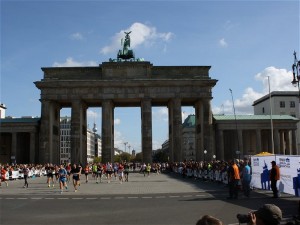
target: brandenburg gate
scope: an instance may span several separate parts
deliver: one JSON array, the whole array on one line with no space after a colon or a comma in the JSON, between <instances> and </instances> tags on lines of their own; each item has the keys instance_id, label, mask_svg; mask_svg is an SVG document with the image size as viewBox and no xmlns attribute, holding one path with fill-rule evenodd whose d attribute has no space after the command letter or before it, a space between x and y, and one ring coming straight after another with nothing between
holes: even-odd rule
<instances>
[{"instance_id":1,"label":"brandenburg gate","mask_svg":"<svg viewBox=\"0 0 300 225\"><path fill-rule=\"evenodd\" d=\"M152 162L152 106L167 106L169 114L169 161L183 161L182 142L182 115L181 106L195 106L196 130L195 140L196 148L196 159L200 161L203 157L203 149L213 153L215 151L211 109L212 89L218 81L210 78L209 74L210 66L153 66L149 61L133 60L122 60L118 59L103 63L94 67L60 67L42 68L44 75L42 80L34 82L36 86L41 92L40 98L41 104L41 119L39 149L38 155L40 163L59 163L60 145L60 109L67 107L71 108L71 162L85 164L87 160L87 107L102 107L102 162L113 162L114 150L114 107L141 107L141 130L142 156L144 162ZM122 51L118 56L122 57Z\"/></svg>"}]
</instances>

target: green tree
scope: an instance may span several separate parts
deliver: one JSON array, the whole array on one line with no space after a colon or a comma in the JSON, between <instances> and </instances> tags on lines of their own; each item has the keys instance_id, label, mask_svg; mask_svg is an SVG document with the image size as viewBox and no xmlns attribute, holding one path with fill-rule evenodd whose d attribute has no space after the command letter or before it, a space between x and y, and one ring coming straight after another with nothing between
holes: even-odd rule
<instances>
[{"instance_id":1,"label":"green tree","mask_svg":"<svg viewBox=\"0 0 300 225\"><path fill-rule=\"evenodd\" d=\"M98 163L101 162L102 158L101 160L101 157L95 157L93 160L94 163Z\"/></svg>"}]
</instances>

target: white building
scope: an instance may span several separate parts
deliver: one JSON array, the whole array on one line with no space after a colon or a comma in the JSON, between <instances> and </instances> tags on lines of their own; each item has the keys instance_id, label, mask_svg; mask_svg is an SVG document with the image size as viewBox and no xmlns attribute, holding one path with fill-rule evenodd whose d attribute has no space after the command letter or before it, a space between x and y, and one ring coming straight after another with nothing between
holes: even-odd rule
<instances>
[{"instance_id":1,"label":"white building","mask_svg":"<svg viewBox=\"0 0 300 225\"><path fill-rule=\"evenodd\" d=\"M188 160L196 160L195 145L194 141L195 139L195 115L189 115L185 120L182 126L182 136L183 140L182 145L183 155L183 159Z\"/></svg>"},{"instance_id":2,"label":"white building","mask_svg":"<svg viewBox=\"0 0 300 225\"><path fill-rule=\"evenodd\" d=\"M5 105L1 103L0 106L0 118L3 119L5 118L5 113L6 109Z\"/></svg>"},{"instance_id":3,"label":"white building","mask_svg":"<svg viewBox=\"0 0 300 225\"><path fill-rule=\"evenodd\" d=\"M61 134L60 139L60 162L63 163L70 162L71 158L71 117L62 117L60 120L60 130ZM93 131L88 128L87 131L87 162L92 162L96 155L97 156L101 156L101 140L100 136L96 133L97 129L95 129L95 124L94 127ZM94 150L97 149L96 151Z\"/></svg>"},{"instance_id":4,"label":"white building","mask_svg":"<svg viewBox=\"0 0 300 225\"><path fill-rule=\"evenodd\" d=\"M300 96L298 91L275 91L270 93L270 95L268 94L258 99L253 103L254 109L254 114L257 115L289 115L294 117L300 119L299 109L300 105L299 103L300 99ZM298 150L300 147L300 124L298 121L297 128L297 140ZM270 102L270 98L271 100L271 105ZM272 108L272 113L271 111Z\"/></svg>"}]
</instances>

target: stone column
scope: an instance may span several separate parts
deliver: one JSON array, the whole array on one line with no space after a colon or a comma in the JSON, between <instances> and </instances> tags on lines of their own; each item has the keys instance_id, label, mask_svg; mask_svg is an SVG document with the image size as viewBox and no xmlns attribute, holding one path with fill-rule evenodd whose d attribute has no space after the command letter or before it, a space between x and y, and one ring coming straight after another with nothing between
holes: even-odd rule
<instances>
[{"instance_id":1,"label":"stone column","mask_svg":"<svg viewBox=\"0 0 300 225\"><path fill-rule=\"evenodd\" d=\"M286 143L285 147L284 154L289 155L291 155L291 145L290 132L288 129L284 134L285 143Z\"/></svg>"},{"instance_id":2,"label":"stone column","mask_svg":"<svg viewBox=\"0 0 300 225\"><path fill-rule=\"evenodd\" d=\"M218 130L218 137L217 142L218 146L216 154L216 160L224 160L224 154L225 156L224 149L224 131L222 130Z\"/></svg>"},{"instance_id":3,"label":"stone column","mask_svg":"<svg viewBox=\"0 0 300 225\"><path fill-rule=\"evenodd\" d=\"M242 129L238 129L238 135L239 143L238 141L239 145L238 148L240 152L240 155L237 156L239 157L244 154L243 143L243 130Z\"/></svg>"},{"instance_id":4,"label":"stone column","mask_svg":"<svg viewBox=\"0 0 300 225\"><path fill-rule=\"evenodd\" d=\"M80 100L73 100L72 102L71 123L71 162L74 163L80 163L84 166L87 162L87 137L86 116L86 105Z\"/></svg>"},{"instance_id":5,"label":"stone column","mask_svg":"<svg viewBox=\"0 0 300 225\"><path fill-rule=\"evenodd\" d=\"M35 153L36 145L35 138L36 136L34 132L30 132L30 163L36 163L35 158Z\"/></svg>"},{"instance_id":6,"label":"stone column","mask_svg":"<svg viewBox=\"0 0 300 225\"><path fill-rule=\"evenodd\" d=\"M142 137L142 150L143 162L148 163L152 163L152 112L151 99L143 99L141 102L141 117L142 121L141 125Z\"/></svg>"},{"instance_id":7,"label":"stone column","mask_svg":"<svg viewBox=\"0 0 300 225\"><path fill-rule=\"evenodd\" d=\"M17 134L16 132L12 132L12 141L11 145L12 143L11 149L12 147L11 152L11 157L15 157L14 158L10 158L12 163L18 163L19 159L19 156L17 156Z\"/></svg>"},{"instance_id":8,"label":"stone column","mask_svg":"<svg viewBox=\"0 0 300 225\"><path fill-rule=\"evenodd\" d=\"M172 161L179 162L183 160L183 156L181 146L182 148L182 127L181 106L181 100L177 98L173 99L171 99L169 103L169 139L170 157L170 161L172 157L171 154L172 152L173 157Z\"/></svg>"},{"instance_id":9,"label":"stone column","mask_svg":"<svg viewBox=\"0 0 300 225\"><path fill-rule=\"evenodd\" d=\"M280 142L279 131L278 129L274 129L274 154L279 154L280 152Z\"/></svg>"},{"instance_id":10,"label":"stone column","mask_svg":"<svg viewBox=\"0 0 300 225\"><path fill-rule=\"evenodd\" d=\"M113 144L114 137L113 139L114 133L113 135L114 130L113 123L114 123L113 118L114 117L113 112L113 102L110 100L104 100L102 103L102 161L103 163L112 162L114 161L114 142Z\"/></svg>"},{"instance_id":11,"label":"stone column","mask_svg":"<svg viewBox=\"0 0 300 225\"><path fill-rule=\"evenodd\" d=\"M198 100L195 105L195 147L196 161L200 161L204 159L203 150L204 152L203 139L203 108L202 101L200 100ZM218 155L217 156L218 158Z\"/></svg>"},{"instance_id":12,"label":"stone column","mask_svg":"<svg viewBox=\"0 0 300 225\"><path fill-rule=\"evenodd\" d=\"M280 145L279 154L284 154L285 150L285 143L284 134L284 130L282 130L279 132L280 138Z\"/></svg>"},{"instance_id":13,"label":"stone column","mask_svg":"<svg viewBox=\"0 0 300 225\"><path fill-rule=\"evenodd\" d=\"M59 109L58 105L54 102L46 100L41 100L42 104L41 111L41 117L40 136L38 158L39 156L39 162L43 164L46 163L58 163L59 158L59 154L60 144L59 146L60 129L59 125L60 119Z\"/></svg>"},{"instance_id":14,"label":"stone column","mask_svg":"<svg viewBox=\"0 0 300 225\"><path fill-rule=\"evenodd\" d=\"M292 154L294 155L298 155L298 151L297 138L297 133L296 135L297 130L295 129L296 130L292 130Z\"/></svg>"},{"instance_id":15,"label":"stone column","mask_svg":"<svg viewBox=\"0 0 300 225\"><path fill-rule=\"evenodd\" d=\"M210 160L212 159L212 155L215 154L214 141L213 129L212 122L212 113L211 108L210 99L204 99L203 102L203 143L204 149L207 149L206 160Z\"/></svg>"},{"instance_id":16,"label":"stone column","mask_svg":"<svg viewBox=\"0 0 300 225\"><path fill-rule=\"evenodd\" d=\"M262 147L261 134L261 129L256 129L256 152L254 153L260 153L262 151Z\"/></svg>"}]
</instances>

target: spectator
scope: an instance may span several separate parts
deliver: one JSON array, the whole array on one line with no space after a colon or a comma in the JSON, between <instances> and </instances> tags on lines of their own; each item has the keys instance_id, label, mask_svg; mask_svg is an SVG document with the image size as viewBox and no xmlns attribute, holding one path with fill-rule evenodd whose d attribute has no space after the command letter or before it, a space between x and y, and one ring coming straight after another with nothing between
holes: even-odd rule
<instances>
[{"instance_id":1,"label":"spectator","mask_svg":"<svg viewBox=\"0 0 300 225\"><path fill-rule=\"evenodd\" d=\"M229 196L227 199L237 199L238 197L238 186L240 178L239 171L239 169L237 165L235 160L233 160L231 161L231 165L228 169L228 172Z\"/></svg>"},{"instance_id":2,"label":"spectator","mask_svg":"<svg viewBox=\"0 0 300 225\"><path fill-rule=\"evenodd\" d=\"M279 225L282 219L282 213L281 209L277 206L273 204L264 204L264 205L260 207L257 211L251 212L250 213L250 222L247 224L250 225Z\"/></svg>"},{"instance_id":3,"label":"spectator","mask_svg":"<svg viewBox=\"0 0 300 225\"><path fill-rule=\"evenodd\" d=\"M250 189L251 175L251 167L250 167L248 159L244 159L244 167L242 171L242 188L245 196L248 197L249 197L250 193Z\"/></svg>"},{"instance_id":4,"label":"spectator","mask_svg":"<svg viewBox=\"0 0 300 225\"><path fill-rule=\"evenodd\" d=\"M204 215L196 224L197 225L223 225L223 223L218 219L214 217L208 215Z\"/></svg>"},{"instance_id":5,"label":"spectator","mask_svg":"<svg viewBox=\"0 0 300 225\"><path fill-rule=\"evenodd\" d=\"M272 166L272 169L270 171L270 175L271 187L273 194L273 198L278 198L278 192L277 185L277 181L280 180L280 171L278 166L277 166L275 161L273 161L271 162Z\"/></svg>"}]
</instances>

